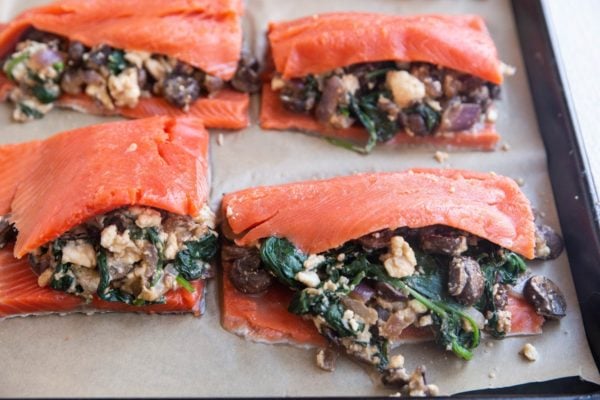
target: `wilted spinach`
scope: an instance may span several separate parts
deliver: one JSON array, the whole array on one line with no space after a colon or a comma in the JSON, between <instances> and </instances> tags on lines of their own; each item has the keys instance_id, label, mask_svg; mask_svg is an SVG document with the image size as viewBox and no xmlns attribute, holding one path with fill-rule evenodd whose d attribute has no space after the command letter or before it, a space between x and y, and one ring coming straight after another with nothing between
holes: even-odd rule
<instances>
[{"instance_id":1,"label":"wilted spinach","mask_svg":"<svg viewBox=\"0 0 600 400\"><path fill-rule=\"evenodd\" d=\"M295 278L296 274L302 270L304 262L308 257L287 240L275 237L270 237L263 241L260 250L260 256L264 266L280 281L289 287L299 289L303 287Z\"/></svg>"},{"instance_id":2,"label":"wilted spinach","mask_svg":"<svg viewBox=\"0 0 600 400\"><path fill-rule=\"evenodd\" d=\"M108 56L108 61L107 65L109 69L113 75L118 75L127 67L127 63L124 57L124 52L120 50L113 50Z\"/></svg>"},{"instance_id":3,"label":"wilted spinach","mask_svg":"<svg viewBox=\"0 0 600 400\"><path fill-rule=\"evenodd\" d=\"M522 258L513 252L505 251L499 253L491 254L484 253L478 258L485 280L484 292L481 298L475 306L475 308L485 315L491 312L491 318L488 318L487 329L494 337L503 337L506 333L498 330L498 310L494 298L493 288L496 283L501 284L512 285L516 284L519 276L526 271L526 265Z\"/></svg>"},{"instance_id":4,"label":"wilted spinach","mask_svg":"<svg viewBox=\"0 0 600 400\"><path fill-rule=\"evenodd\" d=\"M199 279L205 277L208 271L206 263L216 255L217 247L217 236L212 233L208 233L198 240L185 242L185 249L178 252L174 261L174 267L185 280L189 281Z\"/></svg>"}]
</instances>

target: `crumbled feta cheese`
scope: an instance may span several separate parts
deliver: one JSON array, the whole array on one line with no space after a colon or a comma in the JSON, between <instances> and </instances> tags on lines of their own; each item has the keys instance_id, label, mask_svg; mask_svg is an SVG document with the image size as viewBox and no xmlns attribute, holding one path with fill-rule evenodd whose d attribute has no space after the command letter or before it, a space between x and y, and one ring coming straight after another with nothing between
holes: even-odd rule
<instances>
[{"instance_id":1,"label":"crumbled feta cheese","mask_svg":"<svg viewBox=\"0 0 600 400\"><path fill-rule=\"evenodd\" d=\"M161 225L162 219L160 212L151 208L143 208L143 210L138 214L135 222L137 226L141 228L158 227Z\"/></svg>"},{"instance_id":2,"label":"crumbled feta cheese","mask_svg":"<svg viewBox=\"0 0 600 400\"><path fill-rule=\"evenodd\" d=\"M175 258L178 251L179 251L179 247L177 237L175 233L169 233L167 237L164 253L166 259L173 259Z\"/></svg>"},{"instance_id":3,"label":"crumbled feta cheese","mask_svg":"<svg viewBox=\"0 0 600 400\"><path fill-rule=\"evenodd\" d=\"M61 262L64 264L69 263L79 265L88 268L94 268L96 265L96 253L93 246L89 243L83 240L77 240L75 241L68 241L62 249L62 258Z\"/></svg>"},{"instance_id":4,"label":"crumbled feta cheese","mask_svg":"<svg viewBox=\"0 0 600 400\"><path fill-rule=\"evenodd\" d=\"M390 252L382 256L382 260L385 268L389 276L396 278L402 278L414 274L416 264L417 266L416 258L414 252L408 243L400 236L394 236L391 240Z\"/></svg>"},{"instance_id":5,"label":"crumbled feta cheese","mask_svg":"<svg viewBox=\"0 0 600 400\"><path fill-rule=\"evenodd\" d=\"M118 75L111 75L108 80L108 86L110 94L114 100L115 105L119 107L127 107L134 108L138 103L141 92L138 82L138 73L136 68L127 68Z\"/></svg>"},{"instance_id":6,"label":"crumbled feta cheese","mask_svg":"<svg viewBox=\"0 0 600 400\"><path fill-rule=\"evenodd\" d=\"M510 65L503 62L501 62L500 65L500 70L503 75L510 76L514 75L516 73L516 69L515 67Z\"/></svg>"},{"instance_id":7,"label":"crumbled feta cheese","mask_svg":"<svg viewBox=\"0 0 600 400\"><path fill-rule=\"evenodd\" d=\"M412 308L415 313L419 314L423 314L427 312L428 308L419 301L415 299L413 299L408 302L410 308Z\"/></svg>"},{"instance_id":8,"label":"crumbled feta cheese","mask_svg":"<svg viewBox=\"0 0 600 400\"><path fill-rule=\"evenodd\" d=\"M282 89L285 85L285 82L281 77L275 76L271 81L271 88L274 92L275 91Z\"/></svg>"},{"instance_id":9,"label":"crumbled feta cheese","mask_svg":"<svg viewBox=\"0 0 600 400\"><path fill-rule=\"evenodd\" d=\"M537 360L538 358L538 353L536 349L532 344L528 343L526 343L523 347L520 353L521 355L529 361L533 362Z\"/></svg>"},{"instance_id":10,"label":"crumbled feta cheese","mask_svg":"<svg viewBox=\"0 0 600 400\"><path fill-rule=\"evenodd\" d=\"M53 268L48 268L42 272L39 276L37 281L39 286L41 287L45 287L49 285L52 279L52 277L54 272Z\"/></svg>"},{"instance_id":11,"label":"crumbled feta cheese","mask_svg":"<svg viewBox=\"0 0 600 400\"><path fill-rule=\"evenodd\" d=\"M500 332L509 333L511 330L511 321L512 315L510 311L506 310L501 310L503 311L498 311L497 315L498 319L497 324L497 330Z\"/></svg>"},{"instance_id":12,"label":"crumbled feta cheese","mask_svg":"<svg viewBox=\"0 0 600 400\"><path fill-rule=\"evenodd\" d=\"M404 358L401 354L397 354L397 355L392 356L389 362L388 367L389 368L403 368L405 359Z\"/></svg>"},{"instance_id":13,"label":"crumbled feta cheese","mask_svg":"<svg viewBox=\"0 0 600 400\"><path fill-rule=\"evenodd\" d=\"M419 318L418 323L417 322L418 327L422 327L429 326L433 324L432 315L431 317L430 313Z\"/></svg>"},{"instance_id":14,"label":"crumbled feta cheese","mask_svg":"<svg viewBox=\"0 0 600 400\"><path fill-rule=\"evenodd\" d=\"M325 257L322 255L311 254L304 262L303 265L305 270L312 270L316 268L325 261Z\"/></svg>"},{"instance_id":15,"label":"crumbled feta cheese","mask_svg":"<svg viewBox=\"0 0 600 400\"><path fill-rule=\"evenodd\" d=\"M104 107L108 110L114 110L114 105L110 96L108 92L108 89L105 81L100 83L92 83L87 85L85 89L85 94L99 101L102 105Z\"/></svg>"},{"instance_id":16,"label":"crumbled feta cheese","mask_svg":"<svg viewBox=\"0 0 600 400\"><path fill-rule=\"evenodd\" d=\"M406 71L391 71L387 73L386 80L386 85L392 92L394 101L399 107L404 108L409 106L413 103L420 101L425 97L426 93L425 85L417 78Z\"/></svg>"},{"instance_id":17,"label":"crumbled feta cheese","mask_svg":"<svg viewBox=\"0 0 600 400\"><path fill-rule=\"evenodd\" d=\"M359 89L360 85L358 79L355 75L351 74L344 74L341 78L342 84L346 92L352 95Z\"/></svg>"},{"instance_id":18,"label":"crumbled feta cheese","mask_svg":"<svg viewBox=\"0 0 600 400\"><path fill-rule=\"evenodd\" d=\"M320 284L320 280L316 272L312 271L300 271L295 275L295 279L304 284L308 287L316 287Z\"/></svg>"},{"instance_id":19,"label":"crumbled feta cheese","mask_svg":"<svg viewBox=\"0 0 600 400\"><path fill-rule=\"evenodd\" d=\"M486 121L489 122L496 122L498 118L498 113L495 107L490 107L487 111L485 117Z\"/></svg>"},{"instance_id":20,"label":"crumbled feta cheese","mask_svg":"<svg viewBox=\"0 0 600 400\"><path fill-rule=\"evenodd\" d=\"M167 74L171 72L172 68L166 59L161 57L159 58L149 58L144 61L144 66L153 78L158 82L162 82Z\"/></svg>"},{"instance_id":21,"label":"crumbled feta cheese","mask_svg":"<svg viewBox=\"0 0 600 400\"><path fill-rule=\"evenodd\" d=\"M124 58L129 62L134 65L138 68L142 68L144 64L145 61L149 59L152 55L148 52L142 51L129 51L125 53Z\"/></svg>"},{"instance_id":22,"label":"crumbled feta cheese","mask_svg":"<svg viewBox=\"0 0 600 400\"><path fill-rule=\"evenodd\" d=\"M323 288L324 290L335 291L337 290L338 287L339 286L330 280L329 280L324 283Z\"/></svg>"},{"instance_id":23,"label":"crumbled feta cheese","mask_svg":"<svg viewBox=\"0 0 600 400\"><path fill-rule=\"evenodd\" d=\"M216 223L216 216L206 203L201 209L197 217L194 218L194 222L195 222L211 229L215 229ZM230 217L232 213L231 207L227 207L227 216Z\"/></svg>"},{"instance_id":24,"label":"crumbled feta cheese","mask_svg":"<svg viewBox=\"0 0 600 400\"><path fill-rule=\"evenodd\" d=\"M133 264L141 260L142 252L131 239L129 235L129 231L125 230L122 234L118 233L116 225L111 225L102 230L101 236L101 246L107 249L115 255L113 256L126 264Z\"/></svg>"},{"instance_id":25,"label":"crumbled feta cheese","mask_svg":"<svg viewBox=\"0 0 600 400\"><path fill-rule=\"evenodd\" d=\"M437 151L434 154L434 158L438 163L442 163L446 161L449 157L449 155L447 152Z\"/></svg>"}]
</instances>

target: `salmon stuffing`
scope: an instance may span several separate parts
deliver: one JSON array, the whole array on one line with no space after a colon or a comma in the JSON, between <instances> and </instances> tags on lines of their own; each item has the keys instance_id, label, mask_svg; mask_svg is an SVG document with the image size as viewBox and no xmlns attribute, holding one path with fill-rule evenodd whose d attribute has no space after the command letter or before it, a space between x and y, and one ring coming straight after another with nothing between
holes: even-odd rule
<instances>
[{"instance_id":1,"label":"salmon stuffing","mask_svg":"<svg viewBox=\"0 0 600 400\"><path fill-rule=\"evenodd\" d=\"M256 92L260 87L258 72L259 65L255 58L246 52L242 53L235 74L231 80L227 81L184 62L169 56L140 51L129 51L105 45L88 47L80 42L56 35L31 29L18 42L14 52L4 59L2 70L15 85L8 97L15 105L13 120L24 122L41 118L51 110L58 99L63 95L87 95L105 110L109 112L119 108L135 109L141 99L152 97L164 98L168 103L185 112L199 99L213 96L226 89L247 93Z\"/></svg>"},{"instance_id":2,"label":"salmon stuffing","mask_svg":"<svg viewBox=\"0 0 600 400\"><path fill-rule=\"evenodd\" d=\"M283 106L289 111L311 115L324 126L335 129L347 129L355 125L365 128L369 135L369 140L364 147L360 147L337 137L334 142L361 152L368 152L378 143L390 141L400 132L417 137L444 137L482 130L486 123L494 123L498 117L494 103L500 96L500 86L475 76L445 67L423 62L396 62L390 61L355 64L320 74L311 74L305 77L285 79L281 74L275 74L271 82L271 89L276 91Z\"/></svg>"},{"instance_id":3,"label":"salmon stuffing","mask_svg":"<svg viewBox=\"0 0 600 400\"><path fill-rule=\"evenodd\" d=\"M560 289L548 278L530 274L523 258L514 252L468 232L442 225L428 227L387 229L368 234L321 253L307 254L285 238L273 236L261 239L256 245L243 247L230 243L223 248L222 258L227 265L225 277L239 293L261 297L276 285L282 285L294 293L288 307L289 312L310 320L327 342L328 348L318 352L317 359L320 368L334 370L335 352L342 352L377 369L384 384L396 386L410 395L436 395L438 387L426 383L424 366L418 367L412 374L407 372L401 355L392 355L392 347L400 343L405 332L412 329L430 330L440 347L466 360L470 360L484 332L498 339L512 333L511 320L513 312L520 313L519 309L511 306L513 297L522 298L532 320L559 319L565 315L566 303ZM547 243L549 251L537 255L541 259L557 258L562 250L562 239L547 225L537 228L539 241Z\"/></svg>"},{"instance_id":4,"label":"salmon stuffing","mask_svg":"<svg viewBox=\"0 0 600 400\"><path fill-rule=\"evenodd\" d=\"M181 287L190 291L194 290L191 281L213 277L213 271L210 261L217 252L217 235L214 229L214 214L206 205L197 217L183 216L148 207L133 206L118 209L91 219L77 226L29 254L29 259L33 269L38 275L38 286L51 288L80 296L89 301L96 295L101 299L135 305L144 305L165 302L164 294Z\"/></svg>"}]
</instances>

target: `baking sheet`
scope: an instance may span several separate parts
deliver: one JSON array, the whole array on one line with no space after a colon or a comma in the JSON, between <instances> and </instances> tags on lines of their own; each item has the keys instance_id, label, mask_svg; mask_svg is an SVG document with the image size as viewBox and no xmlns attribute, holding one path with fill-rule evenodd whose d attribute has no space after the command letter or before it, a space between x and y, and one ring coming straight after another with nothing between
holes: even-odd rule
<instances>
[{"instance_id":1,"label":"baking sheet","mask_svg":"<svg viewBox=\"0 0 600 400\"><path fill-rule=\"evenodd\" d=\"M385 395L394 392L374 385L366 372L356 364L341 357L335 374L324 372L314 367L314 352L285 346L271 346L246 342L224 331L219 325L218 284L215 280L208 285L206 314L200 319L187 316L160 316L107 314L93 316L77 315L11 319L0 322L0 396L186 396ZM523 190L549 225L559 227L546 168L546 160L536 123L510 7L509 1L473 0L458 1L340 0L326 2L321 0L248 0L245 24L248 44L260 54L264 49L264 31L267 21L292 18L313 13L337 10L360 10L407 14L434 12L479 14L485 18L503 60L517 67L517 75L507 80L499 107L498 129L512 149L490 153L453 152L443 166L433 159L434 149L383 147L366 157L327 144L321 139L300 134L263 132L255 125L240 133L223 133L222 140L217 140L221 132L215 131L212 138L213 191L210 203L217 208L222 194L249 186L368 171L401 170L413 167L448 167L492 171L523 180ZM421 364L427 365L429 381L438 384L445 394L490 387L498 387L575 375L600 383L600 377L588 349L566 255L545 263L530 262L531 269L560 283L568 302L568 316L561 321L547 323L542 336L483 341L471 362L462 361L430 344L404 346L400 349L410 370ZM43 120L24 125L10 123L10 106L0 105L0 142L7 143L46 137L59 131L107 120L65 111L54 111ZM43 0L3 0L0 4L0 20L5 21L27 7L47 3ZM525 342L533 343L541 356L536 363L525 362L518 353ZM253 117L256 121L257 102L254 98Z\"/></svg>"}]
</instances>

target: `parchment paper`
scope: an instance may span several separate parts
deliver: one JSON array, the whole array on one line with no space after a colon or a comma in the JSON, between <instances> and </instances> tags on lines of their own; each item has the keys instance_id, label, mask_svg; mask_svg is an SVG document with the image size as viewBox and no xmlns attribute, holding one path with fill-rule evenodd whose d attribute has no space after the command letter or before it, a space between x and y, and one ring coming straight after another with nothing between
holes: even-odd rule
<instances>
[{"instance_id":1,"label":"parchment paper","mask_svg":"<svg viewBox=\"0 0 600 400\"><path fill-rule=\"evenodd\" d=\"M392 394L390 390L375 386L366 372L356 364L341 357L335 374L324 372L314 367L314 352L285 346L272 346L247 342L223 330L219 324L218 283L214 280L208 287L206 314L200 319L185 315L158 316L105 314L92 316L79 315L18 318L0 321L0 396L229 396L340 395L359 396ZM498 129L512 149L490 153L454 152L443 166L433 159L434 149L382 147L366 157L329 145L321 139L294 133L266 133L254 125L240 133L223 133L221 145L217 144L218 130L212 136L213 185L211 203L216 208L223 193L254 185L279 183L309 178L326 177L362 171L402 170L412 167L453 167L495 172L524 180L523 190L551 226L559 228L546 168L546 159L535 119L523 64L508 1L451 0L447 1L341 0L248 0L245 22L248 44L260 53L264 50L264 33L267 21L292 18L319 12L338 10L362 10L404 14L431 13L475 13L484 17L504 61L517 67L517 75L507 80L499 107ZM437 383L445 394L483 388L498 387L576 375L600 383L600 377L592 359L585 336L567 259L564 253L557 261L529 263L533 271L550 277L561 285L568 302L568 316L561 321L547 323L541 336L512 338L500 341L486 339L476 351L473 361L465 362L431 344L408 345L400 348L410 370L421 364L427 365L429 382ZM54 111L43 120L23 125L10 122L10 106L0 104L0 142L7 143L46 137L59 131L107 120L66 111ZM25 8L45 3L45 0L2 0L0 4L0 20L6 21ZM532 343L541 355L536 363L527 362L517 353L526 342ZM252 108L254 121L258 110L256 98Z\"/></svg>"}]
</instances>

